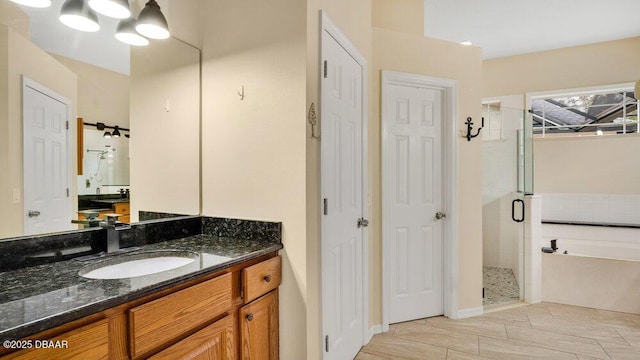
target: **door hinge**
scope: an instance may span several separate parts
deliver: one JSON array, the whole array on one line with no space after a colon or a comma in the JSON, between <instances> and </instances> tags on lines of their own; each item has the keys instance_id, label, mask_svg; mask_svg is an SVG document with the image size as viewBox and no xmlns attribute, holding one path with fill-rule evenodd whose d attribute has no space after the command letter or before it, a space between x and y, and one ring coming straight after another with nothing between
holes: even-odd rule
<instances>
[{"instance_id":1,"label":"door hinge","mask_svg":"<svg viewBox=\"0 0 640 360\"><path fill-rule=\"evenodd\" d=\"M329 352L329 337L327 334L325 337L325 352Z\"/></svg>"},{"instance_id":2,"label":"door hinge","mask_svg":"<svg viewBox=\"0 0 640 360\"><path fill-rule=\"evenodd\" d=\"M69 197L70 197L70 192L69 188L66 188L66 196Z\"/></svg>"},{"instance_id":3,"label":"door hinge","mask_svg":"<svg viewBox=\"0 0 640 360\"><path fill-rule=\"evenodd\" d=\"M323 213L324 215L328 215L328 198L324 198L323 201Z\"/></svg>"},{"instance_id":4,"label":"door hinge","mask_svg":"<svg viewBox=\"0 0 640 360\"><path fill-rule=\"evenodd\" d=\"M65 128L66 126L66 130L69 130L69 121L66 121Z\"/></svg>"},{"instance_id":5,"label":"door hinge","mask_svg":"<svg viewBox=\"0 0 640 360\"><path fill-rule=\"evenodd\" d=\"M323 66L323 73L324 78L327 78L328 74L328 65L327 60L325 60Z\"/></svg>"}]
</instances>

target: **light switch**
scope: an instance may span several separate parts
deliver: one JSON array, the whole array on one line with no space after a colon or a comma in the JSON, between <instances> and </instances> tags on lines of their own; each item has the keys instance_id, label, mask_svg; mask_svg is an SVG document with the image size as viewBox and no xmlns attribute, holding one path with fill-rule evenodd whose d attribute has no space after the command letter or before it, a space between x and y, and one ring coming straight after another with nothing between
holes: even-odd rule
<instances>
[{"instance_id":1,"label":"light switch","mask_svg":"<svg viewBox=\"0 0 640 360\"><path fill-rule=\"evenodd\" d=\"M21 200L21 193L20 188L14 188L12 198L13 204L19 204Z\"/></svg>"}]
</instances>

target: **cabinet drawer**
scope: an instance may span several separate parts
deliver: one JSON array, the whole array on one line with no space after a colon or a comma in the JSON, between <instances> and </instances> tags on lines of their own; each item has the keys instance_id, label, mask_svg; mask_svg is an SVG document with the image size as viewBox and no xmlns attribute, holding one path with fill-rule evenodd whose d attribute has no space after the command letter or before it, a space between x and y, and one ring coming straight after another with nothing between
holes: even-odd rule
<instances>
[{"instance_id":1,"label":"cabinet drawer","mask_svg":"<svg viewBox=\"0 0 640 360\"><path fill-rule=\"evenodd\" d=\"M56 360L69 359L73 360L96 359L107 359L109 351L109 333L108 320L106 319L70 331L50 339L47 343L49 345L59 345L61 348L42 348L26 350L10 354L2 359ZM34 348L36 346L35 340L32 340ZM36 345L41 347L41 343Z\"/></svg>"},{"instance_id":2,"label":"cabinet drawer","mask_svg":"<svg viewBox=\"0 0 640 360\"><path fill-rule=\"evenodd\" d=\"M281 255L270 259L249 267L242 270L242 277L244 298L244 302L247 303L257 298L278 287L281 282Z\"/></svg>"},{"instance_id":3,"label":"cabinet drawer","mask_svg":"<svg viewBox=\"0 0 640 360\"><path fill-rule=\"evenodd\" d=\"M114 212L118 214L125 215L129 215L130 213L130 204L128 203L117 203L115 204L114 205Z\"/></svg>"},{"instance_id":4,"label":"cabinet drawer","mask_svg":"<svg viewBox=\"0 0 640 360\"><path fill-rule=\"evenodd\" d=\"M232 278L230 273L218 277L179 291L129 310L130 344L131 355L135 358L161 347L178 338L182 335L208 322L231 309L232 303Z\"/></svg>"},{"instance_id":5,"label":"cabinet drawer","mask_svg":"<svg viewBox=\"0 0 640 360\"><path fill-rule=\"evenodd\" d=\"M234 345L233 326L233 315L228 316L216 322L149 358L149 360L199 359L211 359L230 360L235 359L236 350Z\"/></svg>"}]
</instances>

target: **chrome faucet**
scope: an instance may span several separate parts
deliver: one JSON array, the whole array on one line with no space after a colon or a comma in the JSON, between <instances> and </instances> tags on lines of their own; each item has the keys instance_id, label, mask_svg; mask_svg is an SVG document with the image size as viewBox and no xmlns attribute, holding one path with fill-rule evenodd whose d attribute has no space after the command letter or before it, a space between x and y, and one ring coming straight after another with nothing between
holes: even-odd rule
<instances>
[{"instance_id":1,"label":"chrome faucet","mask_svg":"<svg viewBox=\"0 0 640 360\"><path fill-rule=\"evenodd\" d=\"M117 218L121 215L117 214L105 214L106 220L100 223L100 226L106 229L107 233L107 253L112 253L120 251L120 241L119 230L132 228L128 225L117 227Z\"/></svg>"}]
</instances>

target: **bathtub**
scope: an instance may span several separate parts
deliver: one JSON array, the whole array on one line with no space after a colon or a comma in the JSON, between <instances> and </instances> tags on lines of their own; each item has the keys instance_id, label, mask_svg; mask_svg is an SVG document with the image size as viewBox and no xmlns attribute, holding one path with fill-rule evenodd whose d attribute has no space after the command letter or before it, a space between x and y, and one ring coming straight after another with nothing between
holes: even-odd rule
<instances>
[{"instance_id":1,"label":"bathtub","mask_svg":"<svg viewBox=\"0 0 640 360\"><path fill-rule=\"evenodd\" d=\"M543 223L541 235L542 246L549 246L549 239L557 239L558 252L552 254L542 253L542 301L559 303L622 312L640 314L640 228L631 228L603 226L568 225Z\"/></svg>"},{"instance_id":2,"label":"bathtub","mask_svg":"<svg viewBox=\"0 0 640 360\"><path fill-rule=\"evenodd\" d=\"M569 255L580 255L594 257L618 259L631 260L636 260L640 261L640 227L605 226L555 223L543 222L541 229L541 236L542 246L550 246L550 239L557 239L558 252L563 254L566 250Z\"/></svg>"}]
</instances>

